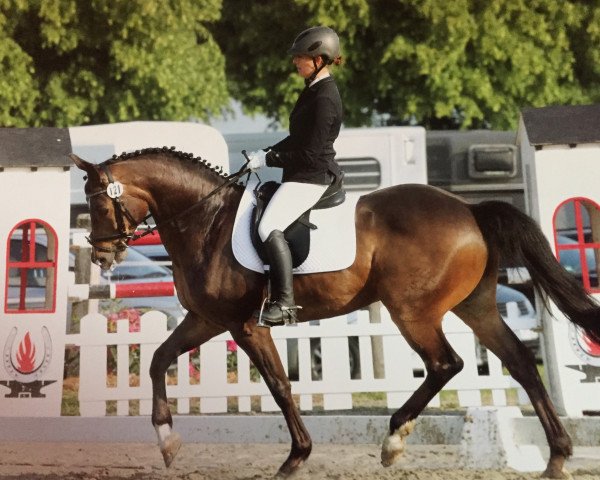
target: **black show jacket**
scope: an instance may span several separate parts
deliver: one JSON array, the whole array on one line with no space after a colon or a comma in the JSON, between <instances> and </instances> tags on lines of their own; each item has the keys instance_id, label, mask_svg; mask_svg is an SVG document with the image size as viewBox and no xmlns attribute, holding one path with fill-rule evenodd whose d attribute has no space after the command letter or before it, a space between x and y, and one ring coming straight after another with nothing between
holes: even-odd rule
<instances>
[{"instance_id":1,"label":"black show jacket","mask_svg":"<svg viewBox=\"0 0 600 480\"><path fill-rule=\"evenodd\" d=\"M336 153L333 144L339 133L341 127L343 111L340 95L333 77L329 76L319 81L311 87L307 87L302 91L290 116L289 136L270 148L278 155L268 155L267 160L268 166L283 167L282 181L321 184L330 184L332 180L331 174L337 176L342 172L334 159Z\"/></svg>"}]
</instances>

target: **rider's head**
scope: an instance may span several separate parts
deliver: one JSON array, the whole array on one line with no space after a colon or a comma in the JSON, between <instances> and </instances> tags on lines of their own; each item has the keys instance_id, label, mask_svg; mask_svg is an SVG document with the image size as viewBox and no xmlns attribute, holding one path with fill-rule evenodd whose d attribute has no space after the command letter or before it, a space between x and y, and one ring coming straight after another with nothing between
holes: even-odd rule
<instances>
[{"instance_id":1,"label":"rider's head","mask_svg":"<svg viewBox=\"0 0 600 480\"><path fill-rule=\"evenodd\" d=\"M305 30L298 35L295 39L292 46L287 52L294 57L294 62L298 69L298 73L310 82L317 76L320 71L332 64L340 65L341 61L340 46L339 37L333 29L323 26L317 26ZM303 62L308 64L303 66Z\"/></svg>"}]
</instances>

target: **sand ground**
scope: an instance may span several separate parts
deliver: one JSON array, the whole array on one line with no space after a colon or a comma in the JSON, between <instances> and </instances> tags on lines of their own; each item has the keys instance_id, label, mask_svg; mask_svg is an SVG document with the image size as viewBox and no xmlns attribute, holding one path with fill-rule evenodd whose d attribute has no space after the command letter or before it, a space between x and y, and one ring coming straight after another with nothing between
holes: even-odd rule
<instances>
[{"instance_id":1,"label":"sand ground","mask_svg":"<svg viewBox=\"0 0 600 480\"><path fill-rule=\"evenodd\" d=\"M249 479L256 480L272 478L287 455L289 446L280 444L184 444L171 468L165 469L157 446L153 444L132 443L124 444L91 443L16 443L0 443L0 478L7 479L81 480L120 479L234 480ZM316 444L311 456L300 472L294 476L294 480L322 479L337 480L401 479L406 480L527 480L539 478L540 472L523 474L509 470L464 470L460 465L457 446L433 446L409 445L404 457L395 465L385 469L379 463L380 445L348 445ZM575 456L569 461L568 468L574 480L600 480L600 447L575 448Z\"/></svg>"}]
</instances>

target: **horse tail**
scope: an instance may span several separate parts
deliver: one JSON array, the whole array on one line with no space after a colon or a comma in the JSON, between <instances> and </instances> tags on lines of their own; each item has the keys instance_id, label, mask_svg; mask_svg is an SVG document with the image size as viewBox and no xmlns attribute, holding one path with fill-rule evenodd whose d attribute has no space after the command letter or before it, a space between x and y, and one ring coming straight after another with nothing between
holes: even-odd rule
<instances>
[{"instance_id":1,"label":"horse tail","mask_svg":"<svg viewBox=\"0 0 600 480\"><path fill-rule=\"evenodd\" d=\"M535 221L530 217L508 203L497 201L488 201L470 206L489 249L497 251L504 263L525 266L529 272L534 287L544 302L544 306L548 309L543 292L545 292L570 321L583 328L591 339L600 343L600 307L585 290L578 280L566 271L556 259L548 241Z\"/></svg>"}]
</instances>

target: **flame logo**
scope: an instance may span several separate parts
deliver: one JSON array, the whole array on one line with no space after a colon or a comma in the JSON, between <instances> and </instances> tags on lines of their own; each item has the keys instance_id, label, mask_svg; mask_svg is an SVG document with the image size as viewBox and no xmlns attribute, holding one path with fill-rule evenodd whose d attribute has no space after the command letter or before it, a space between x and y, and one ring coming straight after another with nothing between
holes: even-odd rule
<instances>
[{"instance_id":1,"label":"flame logo","mask_svg":"<svg viewBox=\"0 0 600 480\"><path fill-rule=\"evenodd\" d=\"M17 370L21 373L25 374L29 373L33 371L35 367L35 361L36 349L35 345L31 341L30 332L27 332L23 340L19 343L18 351L16 356L17 364Z\"/></svg>"},{"instance_id":2,"label":"flame logo","mask_svg":"<svg viewBox=\"0 0 600 480\"><path fill-rule=\"evenodd\" d=\"M569 342L573 351L578 358L585 363L594 367L600 367L600 344L589 337L582 328L574 324L569 324Z\"/></svg>"},{"instance_id":3,"label":"flame logo","mask_svg":"<svg viewBox=\"0 0 600 480\"><path fill-rule=\"evenodd\" d=\"M600 357L600 346L589 338L583 330L579 329L578 334L578 342L580 346L588 355L596 357Z\"/></svg>"},{"instance_id":4,"label":"flame logo","mask_svg":"<svg viewBox=\"0 0 600 480\"><path fill-rule=\"evenodd\" d=\"M42 358L36 362L36 356L38 351L28 330L19 344L13 359L13 343L16 339L18 331L16 326L12 328L6 340L2 356L5 369L10 376L19 382L28 383L42 379L45 371L51 362L52 356L52 343L49 331L47 327L43 326L41 330L41 334L43 342Z\"/></svg>"}]
</instances>

